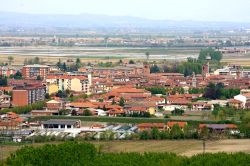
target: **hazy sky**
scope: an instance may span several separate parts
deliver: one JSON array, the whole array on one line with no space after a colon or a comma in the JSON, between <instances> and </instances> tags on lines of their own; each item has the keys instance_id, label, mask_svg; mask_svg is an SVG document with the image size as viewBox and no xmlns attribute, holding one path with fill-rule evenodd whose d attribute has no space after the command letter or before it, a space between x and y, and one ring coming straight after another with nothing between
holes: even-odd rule
<instances>
[{"instance_id":1,"label":"hazy sky","mask_svg":"<svg viewBox=\"0 0 250 166\"><path fill-rule=\"evenodd\" d=\"M65 14L75 14L88 13L97 14L130 16L134 16L147 18L160 19L183 20L193 20L216 21L229 21L250 22L250 0L0 0L0 11L7 11L29 13L58 14L56 13Z\"/></svg>"}]
</instances>

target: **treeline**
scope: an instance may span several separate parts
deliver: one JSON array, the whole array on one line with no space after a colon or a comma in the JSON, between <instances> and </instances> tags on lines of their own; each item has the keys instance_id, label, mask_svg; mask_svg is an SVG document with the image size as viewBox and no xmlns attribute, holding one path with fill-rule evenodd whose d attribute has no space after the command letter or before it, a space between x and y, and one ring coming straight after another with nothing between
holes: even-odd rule
<instances>
[{"instance_id":1,"label":"treeline","mask_svg":"<svg viewBox=\"0 0 250 166\"><path fill-rule=\"evenodd\" d=\"M165 64L161 66L155 65L157 64L152 65L150 69L151 73L156 73L160 72L169 73L181 73L185 75L183 76L188 76L192 75L193 71L196 74L201 74L202 72L202 65L208 61L209 60L211 65L209 66L216 69L219 67L220 67L220 62L222 58L222 53L212 48L208 48L206 49L201 49L199 55L197 59L191 57L187 58L187 62L177 63L171 65L167 65Z\"/></svg>"},{"instance_id":2,"label":"treeline","mask_svg":"<svg viewBox=\"0 0 250 166\"><path fill-rule=\"evenodd\" d=\"M26 106L22 106L11 108L6 108L2 110L0 110L0 114L6 113L9 112L13 112L19 114L25 114L31 112L33 110L42 110L45 106L46 102L45 104L45 101L40 101Z\"/></svg>"},{"instance_id":3,"label":"treeline","mask_svg":"<svg viewBox=\"0 0 250 166\"><path fill-rule=\"evenodd\" d=\"M227 89L225 88L223 83L213 84L214 83L209 83L209 85L205 88L203 97L210 99L228 99L232 98L237 95L240 94L240 89Z\"/></svg>"},{"instance_id":4,"label":"treeline","mask_svg":"<svg viewBox=\"0 0 250 166\"><path fill-rule=\"evenodd\" d=\"M101 146L95 148L95 146L88 143L66 142L65 143L56 145L55 144L49 145L45 145L38 147L24 147L18 150L7 159L4 164L14 166L30 165L43 166L47 165L48 166L73 165L92 166L96 165L109 166L123 166L127 165L132 166L142 166L140 165L149 166L159 166L163 165L170 166L200 166L198 165L211 166L217 165L224 166L244 166L249 165L250 161L250 154L240 153L230 154L224 153L208 154L210 153L196 155L189 158L184 156L179 156L173 153L130 153L106 153L102 152Z\"/></svg>"},{"instance_id":5,"label":"treeline","mask_svg":"<svg viewBox=\"0 0 250 166\"><path fill-rule=\"evenodd\" d=\"M201 74L202 72L202 63L190 61L187 62L177 63L173 65L167 65L159 66L155 64L151 66L150 71L152 73L157 73L161 72L168 73L181 73L185 75L183 76L189 76L193 74L193 71L196 74Z\"/></svg>"},{"instance_id":6,"label":"treeline","mask_svg":"<svg viewBox=\"0 0 250 166\"><path fill-rule=\"evenodd\" d=\"M173 139L196 139L204 137L202 136L204 135L199 135L198 131L192 126L185 126L183 130L177 125L174 125L171 130L165 130L161 131L156 128L154 128L151 130L145 130L139 133L139 139L142 140L152 140L150 139L156 140ZM208 135L208 131L207 130L206 134ZM203 131L202 134L204 133Z\"/></svg>"}]
</instances>

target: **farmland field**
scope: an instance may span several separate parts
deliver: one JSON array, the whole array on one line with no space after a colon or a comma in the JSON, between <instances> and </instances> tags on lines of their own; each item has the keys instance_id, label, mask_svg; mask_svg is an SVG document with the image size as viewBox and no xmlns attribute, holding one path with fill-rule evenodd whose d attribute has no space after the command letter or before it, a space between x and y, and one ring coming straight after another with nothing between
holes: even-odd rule
<instances>
[{"instance_id":1,"label":"farmland field","mask_svg":"<svg viewBox=\"0 0 250 166\"><path fill-rule=\"evenodd\" d=\"M50 64L54 64L58 62L59 58L63 61L74 58L79 57L82 62L97 62L112 61L116 62L120 59L136 59L140 60L145 58L145 52L149 52L151 56L150 57L151 60L157 60L178 61L182 61L189 57L198 57L199 51L201 48L190 47L184 48L137 48L115 47L106 48L102 47L71 47L41 46L37 47L31 46L25 47L0 47L0 62L8 62L8 56L14 56L14 61L13 65L22 65L25 59L29 59L36 56L40 58L42 62ZM249 60L250 54L224 54L222 62L231 63L235 63L246 66L250 66ZM237 59L237 62L234 61Z\"/></svg>"},{"instance_id":2,"label":"farmland field","mask_svg":"<svg viewBox=\"0 0 250 166\"><path fill-rule=\"evenodd\" d=\"M139 153L148 152L173 152L181 155L190 156L203 152L202 141L198 140L169 140L157 141L152 140L148 141L93 141L89 142L96 145L97 147L101 145L101 150L104 152L112 152L116 153L121 152L141 152ZM225 152L229 153L233 152L241 152L250 153L250 139L231 139L227 140L207 141L206 144L206 152L214 153L219 152ZM2 145L0 151L1 149L0 157L5 158L15 151L20 148L20 146L14 145ZM38 144L34 144L31 146L39 146L44 144L39 143Z\"/></svg>"}]
</instances>

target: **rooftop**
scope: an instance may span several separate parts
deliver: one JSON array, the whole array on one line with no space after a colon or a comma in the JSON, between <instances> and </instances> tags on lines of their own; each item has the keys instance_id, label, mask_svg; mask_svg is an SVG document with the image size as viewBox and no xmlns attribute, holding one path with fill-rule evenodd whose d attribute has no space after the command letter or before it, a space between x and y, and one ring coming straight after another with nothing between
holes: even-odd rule
<instances>
[{"instance_id":1,"label":"rooftop","mask_svg":"<svg viewBox=\"0 0 250 166\"><path fill-rule=\"evenodd\" d=\"M44 124L49 125L55 124L62 125L73 125L79 122L81 120L76 120L62 119L51 119L47 121L43 121L40 123Z\"/></svg>"}]
</instances>

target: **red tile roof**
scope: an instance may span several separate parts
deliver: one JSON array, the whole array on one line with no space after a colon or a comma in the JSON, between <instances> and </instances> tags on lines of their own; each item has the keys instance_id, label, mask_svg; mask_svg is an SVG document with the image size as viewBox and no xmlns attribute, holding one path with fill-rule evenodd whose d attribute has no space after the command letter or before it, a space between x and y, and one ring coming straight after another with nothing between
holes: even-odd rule
<instances>
[{"instance_id":1,"label":"red tile roof","mask_svg":"<svg viewBox=\"0 0 250 166\"><path fill-rule=\"evenodd\" d=\"M141 123L136 126L139 128L164 128L165 126L165 124L163 123Z\"/></svg>"},{"instance_id":2,"label":"red tile roof","mask_svg":"<svg viewBox=\"0 0 250 166\"><path fill-rule=\"evenodd\" d=\"M84 80L89 79L85 76L79 76L65 75L49 75L48 74L47 79L72 79L76 78L82 80Z\"/></svg>"},{"instance_id":3,"label":"red tile roof","mask_svg":"<svg viewBox=\"0 0 250 166\"><path fill-rule=\"evenodd\" d=\"M175 125L179 125L180 128L184 128L187 124L187 122L167 122L167 126L171 128Z\"/></svg>"}]
</instances>

